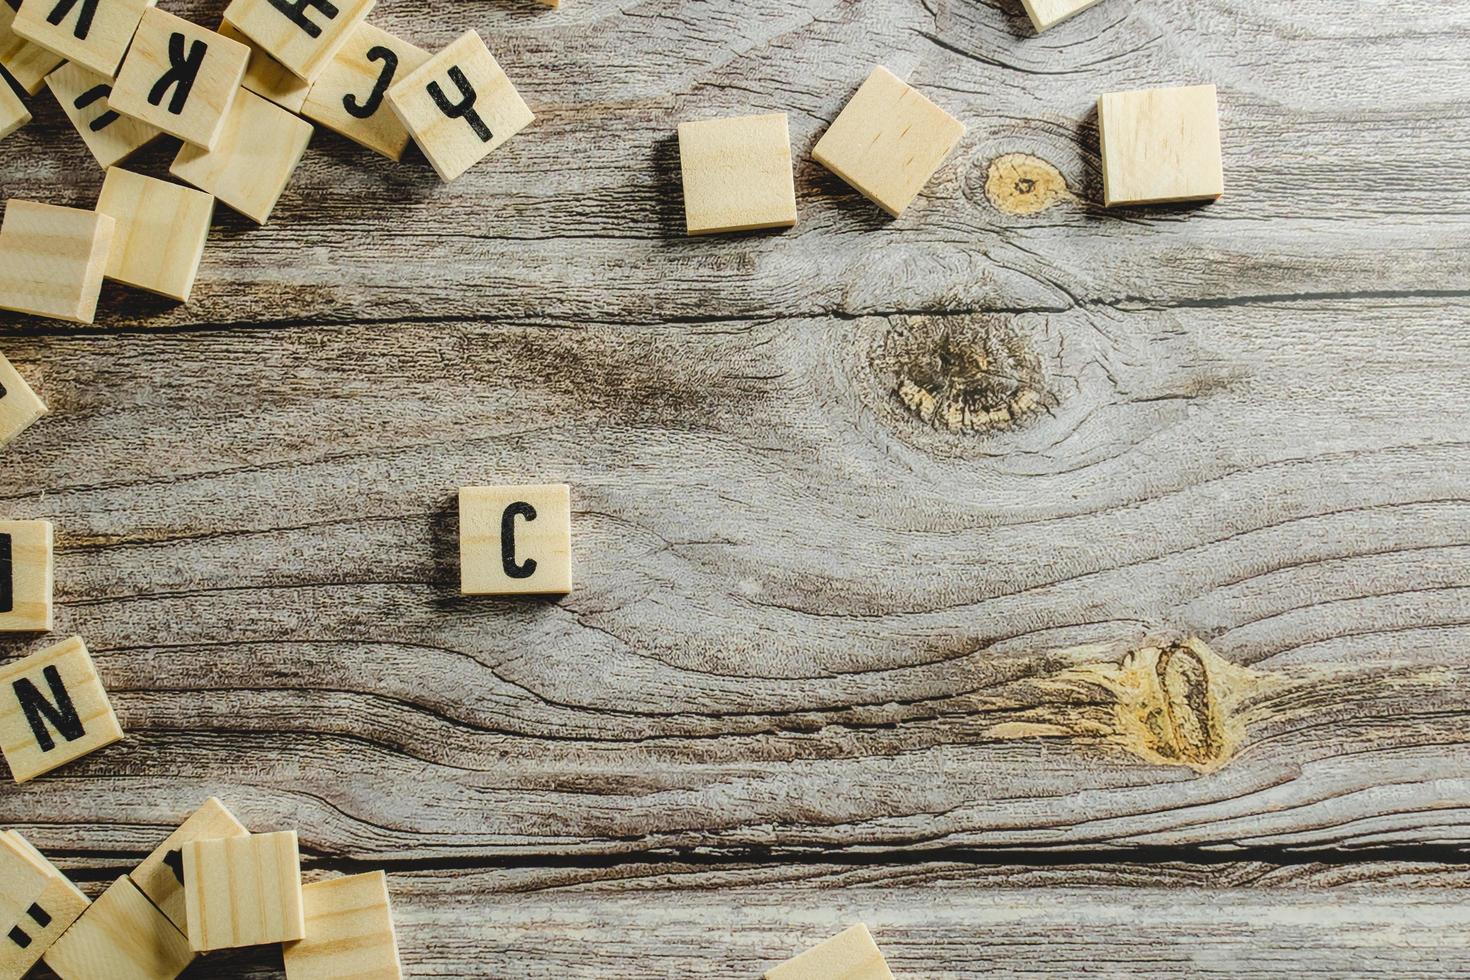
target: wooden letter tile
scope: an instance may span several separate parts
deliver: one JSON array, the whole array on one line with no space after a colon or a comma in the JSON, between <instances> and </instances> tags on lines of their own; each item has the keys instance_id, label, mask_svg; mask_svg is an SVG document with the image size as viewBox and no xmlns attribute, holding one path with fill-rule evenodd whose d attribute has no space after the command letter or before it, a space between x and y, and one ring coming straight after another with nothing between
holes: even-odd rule
<instances>
[{"instance_id":1,"label":"wooden letter tile","mask_svg":"<svg viewBox=\"0 0 1470 980\"><path fill-rule=\"evenodd\" d=\"M375 0L232 0L225 12L225 19L237 27L286 68L304 80L313 81L322 73L338 51L372 10Z\"/></svg>"},{"instance_id":2,"label":"wooden letter tile","mask_svg":"<svg viewBox=\"0 0 1470 980\"><path fill-rule=\"evenodd\" d=\"M217 142L249 62L249 47L154 7L145 13L116 79L110 99L112 108L156 127L191 144L209 149Z\"/></svg>"},{"instance_id":3,"label":"wooden letter tile","mask_svg":"<svg viewBox=\"0 0 1470 980\"><path fill-rule=\"evenodd\" d=\"M187 930L191 948L198 952L299 940L305 937L297 837L294 831L192 841L183 846Z\"/></svg>"},{"instance_id":4,"label":"wooden letter tile","mask_svg":"<svg viewBox=\"0 0 1470 980\"><path fill-rule=\"evenodd\" d=\"M252 51L242 85L246 88L286 109L297 113L301 112L311 88L311 83L299 78L270 56L247 36L227 21L222 21L219 30L221 35L246 45Z\"/></svg>"},{"instance_id":5,"label":"wooden letter tile","mask_svg":"<svg viewBox=\"0 0 1470 980\"><path fill-rule=\"evenodd\" d=\"M813 158L897 218L925 185L965 132L965 126L880 65L874 69L813 149Z\"/></svg>"},{"instance_id":6,"label":"wooden letter tile","mask_svg":"<svg viewBox=\"0 0 1470 980\"><path fill-rule=\"evenodd\" d=\"M464 487L459 492L460 546L463 595L566 594L571 591L570 541L571 513L568 485Z\"/></svg>"},{"instance_id":7,"label":"wooden letter tile","mask_svg":"<svg viewBox=\"0 0 1470 980\"><path fill-rule=\"evenodd\" d=\"M690 235L793 226L797 219L789 135L785 113L685 122L678 127L678 133L687 230Z\"/></svg>"},{"instance_id":8,"label":"wooden letter tile","mask_svg":"<svg viewBox=\"0 0 1470 980\"><path fill-rule=\"evenodd\" d=\"M1099 100L1098 119L1106 206L1214 199L1223 194L1223 174L1215 85L1205 85L1107 94Z\"/></svg>"},{"instance_id":9,"label":"wooden letter tile","mask_svg":"<svg viewBox=\"0 0 1470 980\"><path fill-rule=\"evenodd\" d=\"M218 799L211 797L158 846L129 876L141 892L182 932L187 928L183 875L182 852L184 845L191 841L248 836L248 831Z\"/></svg>"},{"instance_id":10,"label":"wooden letter tile","mask_svg":"<svg viewBox=\"0 0 1470 980\"><path fill-rule=\"evenodd\" d=\"M400 160L410 140L408 131L386 102L386 93L396 79L414 72L430 59L427 52L372 25L363 23L315 82L303 110L306 116L367 148L396 161Z\"/></svg>"},{"instance_id":11,"label":"wooden letter tile","mask_svg":"<svg viewBox=\"0 0 1470 980\"><path fill-rule=\"evenodd\" d=\"M184 936L135 886L127 876L121 876L80 916L75 923L43 956L45 963L63 980L173 980L196 958Z\"/></svg>"},{"instance_id":12,"label":"wooden letter tile","mask_svg":"<svg viewBox=\"0 0 1470 980\"><path fill-rule=\"evenodd\" d=\"M25 104L4 77L0 75L0 141L9 136L31 121L32 117Z\"/></svg>"},{"instance_id":13,"label":"wooden letter tile","mask_svg":"<svg viewBox=\"0 0 1470 980\"><path fill-rule=\"evenodd\" d=\"M123 734L92 661L81 639L75 637L0 669L0 749L9 765L15 782L22 783L121 739Z\"/></svg>"},{"instance_id":14,"label":"wooden letter tile","mask_svg":"<svg viewBox=\"0 0 1470 980\"><path fill-rule=\"evenodd\" d=\"M309 884L302 888L307 939L283 946L286 980L338 980L349 977L355 980L401 980L401 971L385 875L380 871Z\"/></svg>"},{"instance_id":15,"label":"wooden letter tile","mask_svg":"<svg viewBox=\"0 0 1470 980\"><path fill-rule=\"evenodd\" d=\"M873 941L866 926L859 924L846 930L765 973L764 980L894 980L880 951Z\"/></svg>"},{"instance_id":16,"label":"wooden letter tile","mask_svg":"<svg viewBox=\"0 0 1470 980\"><path fill-rule=\"evenodd\" d=\"M209 193L233 209L260 224L265 224L304 154L314 129L310 123L241 87L216 147L208 152L185 144L172 165L169 173Z\"/></svg>"},{"instance_id":17,"label":"wooden letter tile","mask_svg":"<svg viewBox=\"0 0 1470 980\"><path fill-rule=\"evenodd\" d=\"M112 89L111 79L76 64L66 64L47 76L46 83L94 157L104 169L119 162L162 133L157 128L111 110L109 99Z\"/></svg>"},{"instance_id":18,"label":"wooden letter tile","mask_svg":"<svg viewBox=\"0 0 1470 980\"><path fill-rule=\"evenodd\" d=\"M114 168L108 170L97 205L98 212L111 216L116 224L106 272L108 278L182 302L188 300L204 249L214 209L213 196L172 183Z\"/></svg>"},{"instance_id":19,"label":"wooden letter tile","mask_svg":"<svg viewBox=\"0 0 1470 980\"><path fill-rule=\"evenodd\" d=\"M410 74L398 81L388 90L388 102L444 181L455 179L535 119L476 31L469 31Z\"/></svg>"},{"instance_id":20,"label":"wooden letter tile","mask_svg":"<svg viewBox=\"0 0 1470 980\"><path fill-rule=\"evenodd\" d=\"M1098 0L1023 0L1025 9L1037 32L1043 32L1052 26L1077 14L1095 4Z\"/></svg>"},{"instance_id":21,"label":"wooden letter tile","mask_svg":"<svg viewBox=\"0 0 1470 980\"><path fill-rule=\"evenodd\" d=\"M0 354L0 448L5 445L47 411L46 406L6 358Z\"/></svg>"},{"instance_id":22,"label":"wooden letter tile","mask_svg":"<svg viewBox=\"0 0 1470 980\"><path fill-rule=\"evenodd\" d=\"M0 64L21 86L29 96L37 94L43 85L45 76L63 63L64 58L24 39L14 32L13 25L19 6L19 0L0 0Z\"/></svg>"},{"instance_id":23,"label":"wooden letter tile","mask_svg":"<svg viewBox=\"0 0 1470 980\"><path fill-rule=\"evenodd\" d=\"M90 904L86 896L16 831L0 833L0 980L20 980Z\"/></svg>"},{"instance_id":24,"label":"wooden letter tile","mask_svg":"<svg viewBox=\"0 0 1470 980\"><path fill-rule=\"evenodd\" d=\"M0 229L0 308L80 323L92 323L114 228L112 218L86 211L12 199L8 202Z\"/></svg>"},{"instance_id":25,"label":"wooden letter tile","mask_svg":"<svg viewBox=\"0 0 1470 980\"><path fill-rule=\"evenodd\" d=\"M52 629L53 555L53 527L48 521L0 521L0 632L43 632Z\"/></svg>"},{"instance_id":26,"label":"wooden letter tile","mask_svg":"<svg viewBox=\"0 0 1470 980\"><path fill-rule=\"evenodd\" d=\"M154 0L23 0L14 20L13 29L17 35L74 63L110 78L114 76L144 13Z\"/></svg>"}]
</instances>

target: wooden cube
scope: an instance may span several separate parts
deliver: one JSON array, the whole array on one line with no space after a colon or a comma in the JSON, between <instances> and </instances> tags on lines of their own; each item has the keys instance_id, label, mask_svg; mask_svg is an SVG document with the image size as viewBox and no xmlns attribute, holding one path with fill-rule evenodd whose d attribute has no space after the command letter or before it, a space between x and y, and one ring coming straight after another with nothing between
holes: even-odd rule
<instances>
[{"instance_id":1,"label":"wooden cube","mask_svg":"<svg viewBox=\"0 0 1470 980\"><path fill-rule=\"evenodd\" d=\"M880 65L874 69L814 148L812 157L893 216L898 217L925 185L965 132L965 126Z\"/></svg>"},{"instance_id":2,"label":"wooden cube","mask_svg":"<svg viewBox=\"0 0 1470 980\"><path fill-rule=\"evenodd\" d=\"M81 639L75 637L0 669L0 749L9 765L15 782L22 783L121 739L123 734L92 661Z\"/></svg>"},{"instance_id":3,"label":"wooden cube","mask_svg":"<svg viewBox=\"0 0 1470 980\"><path fill-rule=\"evenodd\" d=\"M209 149L217 143L250 59L249 47L153 7L145 13L113 87L110 102L113 109L154 126L193 145Z\"/></svg>"},{"instance_id":4,"label":"wooden cube","mask_svg":"<svg viewBox=\"0 0 1470 980\"><path fill-rule=\"evenodd\" d=\"M386 93L396 79L414 72L429 60L428 52L365 22L356 31L314 83L302 111L306 116L369 149L399 162L411 138L408 131L386 102Z\"/></svg>"},{"instance_id":5,"label":"wooden cube","mask_svg":"<svg viewBox=\"0 0 1470 980\"><path fill-rule=\"evenodd\" d=\"M111 108L109 100L112 89L112 79L70 62L47 76L46 83L99 165L105 169L118 163L161 134L156 127L122 115Z\"/></svg>"},{"instance_id":6,"label":"wooden cube","mask_svg":"<svg viewBox=\"0 0 1470 980\"><path fill-rule=\"evenodd\" d=\"M866 926L861 924L852 927L764 973L765 980L894 980L880 951L873 941Z\"/></svg>"},{"instance_id":7,"label":"wooden cube","mask_svg":"<svg viewBox=\"0 0 1470 980\"><path fill-rule=\"evenodd\" d=\"M376 0L232 0L225 12L225 19L235 26L292 73L307 81L314 81L326 68L338 51L364 21Z\"/></svg>"},{"instance_id":8,"label":"wooden cube","mask_svg":"<svg viewBox=\"0 0 1470 980\"><path fill-rule=\"evenodd\" d=\"M390 88L387 97L390 106L414 138L442 180L451 182L535 119L476 31L469 31Z\"/></svg>"},{"instance_id":9,"label":"wooden cube","mask_svg":"<svg viewBox=\"0 0 1470 980\"><path fill-rule=\"evenodd\" d=\"M399 980L402 976L385 875L379 871L308 884L302 888L306 927L306 939L283 946L286 980L337 980L348 977L358 980Z\"/></svg>"},{"instance_id":10,"label":"wooden cube","mask_svg":"<svg viewBox=\"0 0 1470 980\"><path fill-rule=\"evenodd\" d=\"M0 354L0 448L5 445L48 411L45 404L4 356Z\"/></svg>"},{"instance_id":11,"label":"wooden cube","mask_svg":"<svg viewBox=\"0 0 1470 980\"><path fill-rule=\"evenodd\" d=\"M27 94L34 95L39 92L47 75L63 63L64 58L24 39L14 32L13 25L20 4L18 0L0 0L0 66L10 73Z\"/></svg>"},{"instance_id":12,"label":"wooden cube","mask_svg":"<svg viewBox=\"0 0 1470 980\"><path fill-rule=\"evenodd\" d=\"M1023 0L1025 9L1037 32L1043 32L1052 26L1077 14L1095 4L1098 0Z\"/></svg>"},{"instance_id":13,"label":"wooden cube","mask_svg":"<svg viewBox=\"0 0 1470 980\"><path fill-rule=\"evenodd\" d=\"M215 199L209 194L158 179L114 168L109 168L97 204L98 212L111 216L115 222L115 231L105 277L185 303L189 298L210 229Z\"/></svg>"},{"instance_id":14,"label":"wooden cube","mask_svg":"<svg viewBox=\"0 0 1470 980\"><path fill-rule=\"evenodd\" d=\"M290 111L300 113L311 89L311 84L295 75L274 59L235 26L223 20L218 31L221 35L244 44L250 49L251 55L242 84L246 88Z\"/></svg>"},{"instance_id":15,"label":"wooden cube","mask_svg":"<svg viewBox=\"0 0 1470 980\"><path fill-rule=\"evenodd\" d=\"M110 78L114 76L146 10L154 0L23 0L12 25L17 35L78 65Z\"/></svg>"},{"instance_id":16,"label":"wooden cube","mask_svg":"<svg viewBox=\"0 0 1470 980\"><path fill-rule=\"evenodd\" d=\"M114 227L112 218L92 212L13 199L8 202L0 229L0 309L83 323L92 323Z\"/></svg>"},{"instance_id":17,"label":"wooden cube","mask_svg":"<svg viewBox=\"0 0 1470 980\"><path fill-rule=\"evenodd\" d=\"M468 595L567 594L571 591L570 534L571 518L569 486L557 485L464 487L459 492L461 592Z\"/></svg>"},{"instance_id":18,"label":"wooden cube","mask_svg":"<svg viewBox=\"0 0 1470 980\"><path fill-rule=\"evenodd\" d=\"M9 84L4 77L0 77L0 141L9 136L31 121L32 117L24 102Z\"/></svg>"},{"instance_id":19,"label":"wooden cube","mask_svg":"<svg viewBox=\"0 0 1470 980\"><path fill-rule=\"evenodd\" d=\"M138 888L181 932L187 930L187 925L182 852L184 845L191 841L248 836L248 831L218 799L211 797L159 845L129 876Z\"/></svg>"},{"instance_id":20,"label":"wooden cube","mask_svg":"<svg viewBox=\"0 0 1470 980\"><path fill-rule=\"evenodd\" d=\"M17 832L0 833L0 979L19 980L66 931L89 906L89 899Z\"/></svg>"},{"instance_id":21,"label":"wooden cube","mask_svg":"<svg viewBox=\"0 0 1470 980\"><path fill-rule=\"evenodd\" d=\"M1105 94L1098 103L1098 122L1106 206L1217 199L1223 192L1223 175L1216 92L1214 84Z\"/></svg>"},{"instance_id":22,"label":"wooden cube","mask_svg":"<svg viewBox=\"0 0 1470 980\"><path fill-rule=\"evenodd\" d=\"M182 846L187 928L191 948L198 952L299 940L305 937L297 837L295 831L191 841Z\"/></svg>"},{"instance_id":23,"label":"wooden cube","mask_svg":"<svg viewBox=\"0 0 1470 980\"><path fill-rule=\"evenodd\" d=\"M243 88L237 90L235 103L216 148L207 151L185 144L169 170L171 174L209 193L258 224L265 224L304 154L314 129L310 123Z\"/></svg>"},{"instance_id":24,"label":"wooden cube","mask_svg":"<svg viewBox=\"0 0 1470 980\"><path fill-rule=\"evenodd\" d=\"M794 226L797 219L787 115L779 113L681 123L678 134L687 231L690 235Z\"/></svg>"},{"instance_id":25,"label":"wooden cube","mask_svg":"<svg viewBox=\"0 0 1470 980\"><path fill-rule=\"evenodd\" d=\"M0 521L0 632L42 632L50 630L53 624L53 527L48 521Z\"/></svg>"},{"instance_id":26,"label":"wooden cube","mask_svg":"<svg viewBox=\"0 0 1470 980\"><path fill-rule=\"evenodd\" d=\"M137 888L125 874L115 880L44 955L45 964L63 980L173 980L192 962L196 954L190 949L186 938Z\"/></svg>"}]
</instances>

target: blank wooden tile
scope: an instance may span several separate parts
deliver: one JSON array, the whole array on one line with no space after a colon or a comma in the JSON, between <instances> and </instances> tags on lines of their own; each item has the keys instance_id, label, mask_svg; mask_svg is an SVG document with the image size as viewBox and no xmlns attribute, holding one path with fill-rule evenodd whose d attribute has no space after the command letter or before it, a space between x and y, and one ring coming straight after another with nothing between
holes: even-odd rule
<instances>
[{"instance_id":1,"label":"blank wooden tile","mask_svg":"<svg viewBox=\"0 0 1470 980\"><path fill-rule=\"evenodd\" d=\"M114 227L112 218L92 212L12 199L8 202L0 229L0 309L83 323L92 323Z\"/></svg>"},{"instance_id":2,"label":"blank wooden tile","mask_svg":"<svg viewBox=\"0 0 1470 980\"><path fill-rule=\"evenodd\" d=\"M1037 32L1040 33L1060 22L1067 19L1093 5L1098 0L1023 0L1026 11Z\"/></svg>"},{"instance_id":3,"label":"blank wooden tile","mask_svg":"<svg viewBox=\"0 0 1470 980\"><path fill-rule=\"evenodd\" d=\"M965 132L965 126L880 65L874 69L813 149L813 158L897 218L925 185Z\"/></svg>"},{"instance_id":4,"label":"blank wooden tile","mask_svg":"<svg viewBox=\"0 0 1470 980\"><path fill-rule=\"evenodd\" d=\"M477 33L471 30L391 87L387 97L390 105L418 144L442 180L454 180L531 122L534 116Z\"/></svg>"},{"instance_id":5,"label":"blank wooden tile","mask_svg":"<svg viewBox=\"0 0 1470 980\"><path fill-rule=\"evenodd\" d=\"M303 886L302 893L305 912L306 939L283 946L286 980L399 980L402 976L385 875L380 871L323 881Z\"/></svg>"},{"instance_id":6,"label":"blank wooden tile","mask_svg":"<svg viewBox=\"0 0 1470 980\"><path fill-rule=\"evenodd\" d=\"M222 21L219 30L221 35L246 45L251 51L250 59L242 84L246 88L284 108L297 113L301 112L311 88L311 83L299 78L270 56L247 36L227 21Z\"/></svg>"},{"instance_id":7,"label":"blank wooden tile","mask_svg":"<svg viewBox=\"0 0 1470 980\"><path fill-rule=\"evenodd\" d=\"M92 661L81 639L75 637L0 669L0 747L16 782L22 783L121 739L123 734Z\"/></svg>"},{"instance_id":8,"label":"blank wooden tile","mask_svg":"<svg viewBox=\"0 0 1470 980\"><path fill-rule=\"evenodd\" d=\"M183 875L182 852L184 845L191 841L248 836L248 831L218 799L211 797L159 845L130 875L134 884L181 931L186 930L186 908Z\"/></svg>"},{"instance_id":9,"label":"blank wooden tile","mask_svg":"<svg viewBox=\"0 0 1470 980\"><path fill-rule=\"evenodd\" d=\"M310 123L243 88L237 91L236 100L215 150L207 151L188 145L182 147L169 173L215 196L219 200L259 224L265 224L305 152L314 129Z\"/></svg>"},{"instance_id":10,"label":"blank wooden tile","mask_svg":"<svg viewBox=\"0 0 1470 980\"><path fill-rule=\"evenodd\" d=\"M231 0L224 17L291 72L307 81L314 81L325 69L337 52L372 10L375 0Z\"/></svg>"},{"instance_id":11,"label":"blank wooden tile","mask_svg":"<svg viewBox=\"0 0 1470 980\"><path fill-rule=\"evenodd\" d=\"M10 136L31 121L32 117L24 102L4 78L0 76L0 140Z\"/></svg>"},{"instance_id":12,"label":"blank wooden tile","mask_svg":"<svg viewBox=\"0 0 1470 980\"><path fill-rule=\"evenodd\" d=\"M315 82L303 110L307 117L394 161L400 161L410 139L408 131L386 102L386 93L395 80L414 72L429 60L429 53L370 24L363 23Z\"/></svg>"},{"instance_id":13,"label":"blank wooden tile","mask_svg":"<svg viewBox=\"0 0 1470 980\"><path fill-rule=\"evenodd\" d=\"M0 632L43 632L52 629L53 555L53 527L48 521L0 521Z\"/></svg>"},{"instance_id":14,"label":"blank wooden tile","mask_svg":"<svg viewBox=\"0 0 1470 980\"><path fill-rule=\"evenodd\" d=\"M116 879L44 955L45 964L63 980L174 980L197 955L190 949L186 938L136 887L126 875Z\"/></svg>"},{"instance_id":15,"label":"blank wooden tile","mask_svg":"<svg viewBox=\"0 0 1470 980\"><path fill-rule=\"evenodd\" d=\"M46 406L8 360L0 354L0 448L7 444L47 411Z\"/></svg>"},{"instance_id":16,"label":"blank wooden tile","mask_svg":"<svg viewBox=\"0 0 1470 980\"><path fill-rule=\"evenodd\" d=\"M109 168L97 204L97 210L114 218L115 230L105 277L182 302L189 298L210 229L215 199L209 194L166 181L114 168Z\"/></svg>"},{"instance_id":17,"label":"blank wooden tile","mask_svg":"<svg viewBox=\"0 0 1470 980\"><path fill-rule=\"evenodd\" d=\"M1214 199L1223 194L1223 174L1215 85L1203 85L1106 94L1099 101L1098 124L1104 173L1104 193L1106 206Z\"/></svg>"},{"instance_id":18,"label":"blank wooden tile","mask_svg":"<svg viewBox=\"0 0 1470 980\"><path fill-rule=\"evenodd\" d=\"M30 96L37 94L43 85L45 76L61 65L65 59L58 55L28 41L13 32L12 26L19 6L19 0L0 0L0 64Z\"/></svg>"},{"instance_id":19,"label":"blank wooden tile","mask_svg":"<svg viewBox=\"0 0 1470 980\"><path fill-rule=\"evenodd\" d=\"M764 973L765 980L894 980L880 951L873 941L866 926L860 923Z\"/></svg>"},{"instance_id":20,"label":"blank wooden tile","mask_svg":"<svg viewBox=\"0 0 1470 980\"><path fill-rule=\"evenodd\" d=\"M305 937L297 837L294 831L186 842L183 849L187 928L191 949L205 951L299 940Z\"/></svg>"},{"instance_id":21,"label":"blank wooden tile","mask_svg":"<svg viewBox=\"0 0 1470 980\"><path fill-rule=\"evenodd\" d=\"M461 586L462 594L485 595L533 594L565 594L571 592L570 534L571 518L569 486L553 485L465 487L459 491Z\"/></svg>"},{"instance_id":22,"label":"blank wooden tile","mask_svg":"<svg viewBox=\"0 0 1470 980\"><path fill-rule=\"evenodd\" d=\"M17 35L74 63L110 78L115 75L142 16L154 0L22 0L12 28Z\"/></svg>"},{"instance_id":23,"label":"blank wooden tile","mask_svg":"<svg viewBox=\"0 0 1470 980\"><path fill-rule=\"evenodd\" d=\"M191 144L211 149L219 138L249 62L250 50L247 46L154 7L145 13L115 82L110 99L112 108L156 127ZM181 68L173 64L176 56L187 67Z\"/></svg>"},{"instance_id":24,"label":"blank wooden tile","mask_svg":"<svg viewBox=\"0 0 1470 980\"><path fill-rule=\"evenodd\" d=\"M90 905L86 896L17 832L12 830L0 834L0 979L19 980Z\"/></svg>"},{"instance_id":25,"label":"blank wooden tile","mask_svg":"<svg viewBox=\"0 0 1470 980\"><path fill-rule=\"evenodd\" d=\"M109 99L112 89L111 79L70 62L47 76L46 83L94 157L104 169L117 164L162 133L156 127L122 115L111 108Z\"/></svg>"},{"instance_id":26,"label":"blank wooden tile","mask_svg":"<svg viewBox=\"0 0 1470 980\"><path fill-rule=\"evenodd\" d=\"M790 142L786 114L780 113L681 123L678 132L687 231L690 235L793 226L797 219Z\"/></svg>"}]
</instances>

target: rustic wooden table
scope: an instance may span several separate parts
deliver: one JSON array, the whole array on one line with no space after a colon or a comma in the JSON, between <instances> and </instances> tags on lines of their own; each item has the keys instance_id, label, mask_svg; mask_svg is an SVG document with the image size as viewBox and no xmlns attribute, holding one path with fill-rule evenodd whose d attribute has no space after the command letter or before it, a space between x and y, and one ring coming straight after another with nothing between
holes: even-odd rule
<instances>
[{"instance_id":1,"label":"rustic wooden table","mask_svg":"<svg viewBox=\"0 0 1470 980\"><path fill-rule=\"evenodd\" d=\"M374 20L431 48L480 28L539 118L461 181L441 186L420 157L396 167L322 131L268 227L221 211L192 304L178 308L109 286L95 329L0 317L0 344L54 410L3 454L4 515L57 522L57 630L90 643L129 738L32 785L0 788L0 824L18 828L95 891L142 856L206 795L218 794L254 829L299 828L310 875L387 868L406 968L414 977L747 978L853 921L867 921L899 976L1470 976L1470 574L1470 63L1470 7L1458 0L1352 4L1333 0L1110 0L1036 38L1013 0L742 0L382 5ZM1204 81L1219 83L1228 193L1209 207L1102 210L1094 104L1102 91ZM969 133L908 213L893 221L809 159L809 149L873 64L886 63L967 123ZM563 601L464 599L457 594L455 488L496 481L566 481L574 487L576 591ZM681 119L789 111L801 221L791 232L685 238L674 127ZM52 101L39 97L36 122L0 146L2 195L91 207L102 177ZM188 976L279 976L280 952L254 951L197 964ZM173 3L175 11L209 21L223 4ZM137 166L161 174L172 153L160 145Z\"/></svg>"}]
</instances>

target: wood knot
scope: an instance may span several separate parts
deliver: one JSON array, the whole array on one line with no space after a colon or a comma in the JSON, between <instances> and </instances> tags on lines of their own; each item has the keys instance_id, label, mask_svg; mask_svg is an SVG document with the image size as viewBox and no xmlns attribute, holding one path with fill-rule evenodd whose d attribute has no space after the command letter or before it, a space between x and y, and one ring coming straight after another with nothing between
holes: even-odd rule
<instances>
[{"instance_id":1,"label":"wood knot","mask_svg":"<svg viewBox=\"0 0 1470 980\"><path fill-rule=\"evenodd\" d=\"M985 187L986 196L997 209L1009 215L1026 216L1039 213L1063 201L1073 199L1065 180L1057 168L1041 158L1023 153L1010 153L997 158L989 165Z\"/></svg>"}]
</instances>

